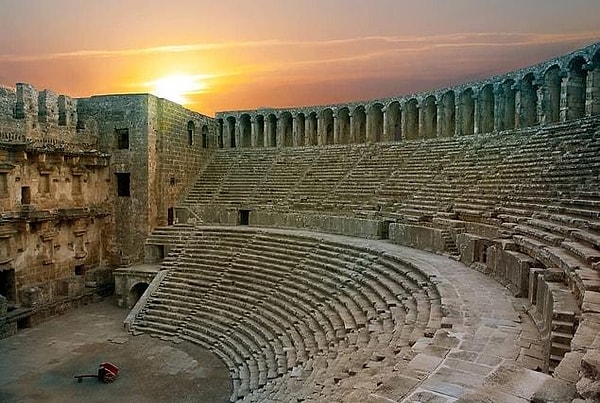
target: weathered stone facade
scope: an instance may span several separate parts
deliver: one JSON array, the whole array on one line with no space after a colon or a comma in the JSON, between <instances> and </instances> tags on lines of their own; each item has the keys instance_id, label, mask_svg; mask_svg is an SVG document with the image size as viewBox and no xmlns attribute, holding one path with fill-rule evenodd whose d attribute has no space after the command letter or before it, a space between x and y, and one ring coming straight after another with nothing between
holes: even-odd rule
<instances>
[{"instance_id":1,"label":"weathered stone facade","mask_svg":"<svg viewBox=\"0 0 600 403\"><path fill-rule=\"evenodd\" d=\"M16 90L0 87L0 292L7 300L7 312L1 316L3 334L12 334L19 326L29 326L88 300L95 295L111 292L114 283L112 268L143 261L143 246L148 233L155 227L174 220L173 205L194 174L195 170L206 158L215 136L211 119L165 100L145 94L108 96L74 99L45 90L39 92L29 84L17 84Z\"/></svg>"}]
</instances>

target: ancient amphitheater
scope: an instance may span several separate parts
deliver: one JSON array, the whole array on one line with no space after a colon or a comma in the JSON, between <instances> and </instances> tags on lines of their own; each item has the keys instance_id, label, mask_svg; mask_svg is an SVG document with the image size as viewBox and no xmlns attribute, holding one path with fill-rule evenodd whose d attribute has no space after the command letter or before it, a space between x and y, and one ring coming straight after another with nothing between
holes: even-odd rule
<instances>
[{"instance_id":1,"label":"ancient amphitheater","mask_svg":"<svg viewBox=\"0 0 600 403\"><path fill-rule=\"evenodd\" d=\"M456 402L599 401L600 386L600 42L564 56L481 82L388 99L300 108L221 112L213 119L147 94L97 96L75 99L23 84L0 92L0 295L0 335L7 337L65 311L114 292L120 305L131 309L124 326L131 335L149 334L169 343L191 342L218 355L231 375L231 401Z\"/></svg>"}]
</instances>

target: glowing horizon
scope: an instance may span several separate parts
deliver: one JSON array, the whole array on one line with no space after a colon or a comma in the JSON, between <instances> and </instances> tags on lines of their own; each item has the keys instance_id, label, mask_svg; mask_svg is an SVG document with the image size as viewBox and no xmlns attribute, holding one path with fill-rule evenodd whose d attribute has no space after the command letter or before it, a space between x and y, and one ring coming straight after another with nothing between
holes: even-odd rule
<instances>
[{"instance_id":1,"label":"glowing horizon","mask_svg":"<svg viewBox=\"0 0 600 403\"><path fill-rule=\"evenodd\" d=\"M219 111L339 103L395 96L436 89L501 74L564 54L600 40L600 31L595 16L600 15L600 3L592 0L575 0L567 6L556 0L505 1L500 4L482 4L473 0L456 0L450 5L432 0L424 0L418 4L395 0L375 0L367 3L356 0L307 1L307 5L296 10L293 3L283 0L234 0L225 4L203 1L180 0L182 8L166 8L157 0L119 2L111 0L98 4L83 5L73 0L58 0L49 5L41 1L16 2L0 0L0 84L12 86L17 82L28 82L40 89L46 88L75 97L117 93L152 93L208 115ZM25 21L16 17L22 14L29 16ZM402 9L404 13L394 14L389 11ZM536 15L535 21L526 16ZM315 8L312 14L304 11Z\"/></svg>"}]
</instances>

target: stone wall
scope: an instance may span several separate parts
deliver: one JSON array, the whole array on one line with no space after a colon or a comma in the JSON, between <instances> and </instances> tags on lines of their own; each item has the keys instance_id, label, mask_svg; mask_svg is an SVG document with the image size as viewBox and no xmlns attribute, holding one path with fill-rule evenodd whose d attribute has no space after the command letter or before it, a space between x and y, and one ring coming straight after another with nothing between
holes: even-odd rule
<instances>
[{"instance_id":1,"label":"stone wall","mask_svg":"<svg viewBox=\"0 0 600 403\"><path fill-rule=\"evenodd\" d=\"M569 120L600 113L600 42L567 55L549 60L542 63L481 81L433 91L370 101L330 105L320 105L290 109L278 109L264 108L256 110L217 112L219 145L225 148L248 147L270 147L340 144L407 140L440 137L448 137L507 130Z\"/></svg>"},{"instance_id":2,"label":"stone wall","mask_svg":"<svg viewBox=\"0 0 600 403\"><path fill-rule=\"evenodd\" d=\"M199 168L210 155L211 144L214 144L214 124L212 119L169 101L147 94L97 96L78 100L81 116L91 117L98 122L99 144L100 149L111 153L109 202L111 206L114 234L109 238L110 264L117 266L143 262L143 246L147 236L155 227L175 221L174 207L183 192L195 177Z\"/></svg>"},{"instance_id":3,"label":"stone wall","mask_svg":"<svg viewBox=\"0 0 600 403\"><path fill-rule=\"evenodd\" d=\"M215 136L215 128L213 119L185 108L168 100L150 97L149 101L150 131L156 132L156 152L150 154L150 193L154 195L149 225L150 229L172 222L176 219L173 212L176 204L197 175L199 168L207 161L214 146ZM171 209L172 216L169 218L169 209Z\"/></svg>"},{"instance_id":4,"label":"stone wall","mask_svg":"<svg viewBox=\"0 0 600 403\"><path fill-rule=\"evenodd\" d=\"M101 151L96 121L89 116L80 121L77 109L77 100L47 90L39 91L29 84L17 84L16 89L0 88L0 292L7 300L8 314L1 314L7 334L15 331L18 323L33 324L78 305L95 293L95 287L86 287L88 274L107 263L106 241L111 223L109 217L109 173L110 155ZM113 278L96 285L104 288Z\"/></svg>"},{"instance_id":5,"label":"stone wall","mask_svg":"<svg viewBox=\"0 0 600 403\"><path fill-rule=\"evenodd\" d=\"M395 243L433 252L445 253L445 241L441 229L435 228L397 223L393 223L389 225L389 239Z\"/></svg>"},{"instance_id":6,"label":"stone wall","mask_svg":"<svg viewBox=\"0 0 600 403\"><path fill-rule=\"evenodd\" d=\"M108 186L107 198L111 211L111 233L107 239L110 265L128 264L140 259L140 247L145 239L147 230L149 198L148 179L148 151L156 146L148 135L148 109L147 96L135 95L127 96L97 96L78 101L83 113L98 122L99 146L102 151L111 152L112 156L109 173L107 178Z\"/></svg>"},{"instance_id":7,"label":"stone wall","mask_svg":"<svg viewBox=\"0 0 600 403\"><path fill-rule=\"evenodd\" d=\"M282 228L292 228L305 229L314 231L331 233L370 239L380 239L385 236L384 223L382 220L370 219L366 219L344 216L336 216L325 214L301 212L282 212L259 210L249 212L249 225Z\"/></svg>"}]
</instances>

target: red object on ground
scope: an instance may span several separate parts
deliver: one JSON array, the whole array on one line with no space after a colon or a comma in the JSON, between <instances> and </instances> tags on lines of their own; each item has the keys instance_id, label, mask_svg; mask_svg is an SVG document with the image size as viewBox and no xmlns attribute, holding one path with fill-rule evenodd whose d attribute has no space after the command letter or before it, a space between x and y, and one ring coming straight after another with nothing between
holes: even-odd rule
<instances>
[{"instance_id":1,"label":"red object on ground","mask_svg":"<svg viewBox=\"0 0 600 403\"><path fill-rule=\"evenodd\" d=\"M114 381L118 374L119 370L117 366L109 362L104 362L100 364L98 372L98 379L105 383L110 383Z\"/></svg>"},{"instance_id":2,"label":"red object on ground","mask_svg":"<svg viewBox=\"0 0 600 403\"><path fill-rule=\"evenodd\" d=\"M102 362L99 367L97 375L76 375L75 377L79 383L84 378L96 378L100 381L104 383L110 383L114 381L118 374L119 368L115 365L109 362Z\"/></svg>"}]
</instances>

